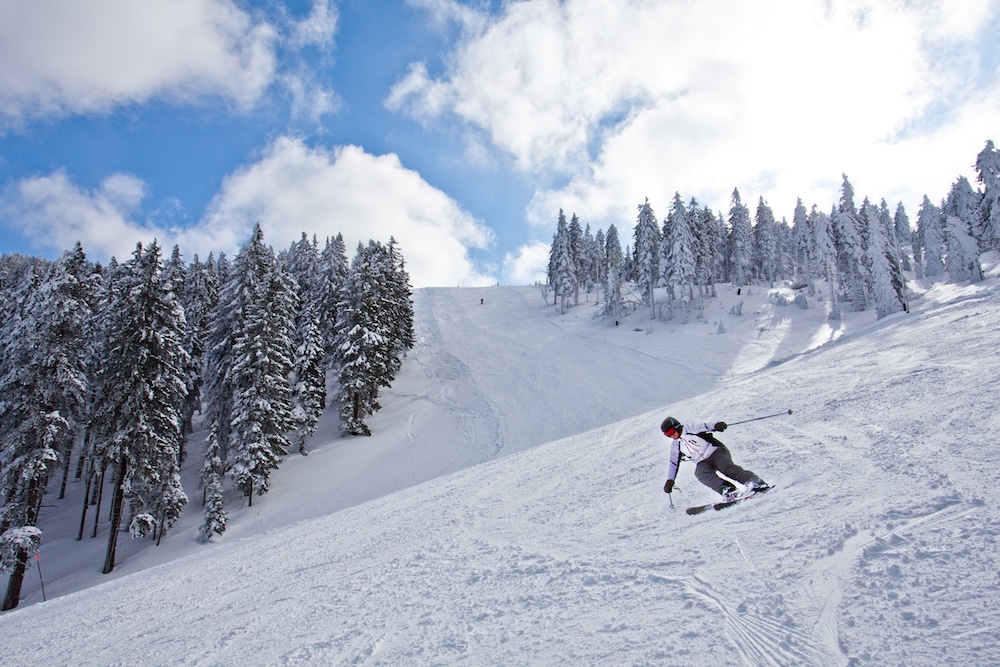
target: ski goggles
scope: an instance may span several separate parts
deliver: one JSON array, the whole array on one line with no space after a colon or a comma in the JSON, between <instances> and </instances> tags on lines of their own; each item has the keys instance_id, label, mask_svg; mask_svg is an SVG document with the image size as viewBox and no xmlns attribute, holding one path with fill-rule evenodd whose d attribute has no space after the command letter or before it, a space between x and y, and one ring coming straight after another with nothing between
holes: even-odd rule
<instances>
[{"instance_id":1,"label":"ski goggles","mask_svg":"<svg viewBox=\"0 0 1000 667\"><path fill-rule=\"evenodd\" d=\"M668 437L673 438L677 438L680 434L676 428L670 427L664 430L664 434Z\"/></svg>"}]
</instances>

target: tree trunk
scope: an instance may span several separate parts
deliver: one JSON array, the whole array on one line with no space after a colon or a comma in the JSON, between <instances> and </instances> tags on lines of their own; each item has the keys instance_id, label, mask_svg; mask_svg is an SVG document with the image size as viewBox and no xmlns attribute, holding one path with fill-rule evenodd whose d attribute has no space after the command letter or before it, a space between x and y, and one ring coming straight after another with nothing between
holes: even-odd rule
<instances>
[{"instance_id":1,"label":"tree trunk","mask_svg":"<svg viewBox=\"0 0 1000 667\"><path fill-rule=\"evenodd\" d=\"M21 589L27 561L27 550L19 550L16 564L10 576L7 589L2 608L3 612L12 609L18 606Z\"/></svg>"},{"instance_id":2,"label":"tree trunk","mask_svg":"<svg viewBox=\"0 0 1000 667\"><path fill-rule=\"evenodd\" d=\"M66 452L66 459L63 468L63 472L58 499L64 499L66 490L70 465L70 461L72 450L72 448Z\"/></svg>"},{"instance_id":3,"label":"tree trunk","mask_svg":"<svg viewBox=\"0 0 1000 667\"><path fill-rule=\"evenodd\" d=\"M82 478L86 463L88 459L87 454L88 449L86 445L86 441L89 435L85 435L84 439L85 445L79 456L75 474L75 478L78 480Z\"/></svg>"},{"instance_id":4,"label":"tree trunk","mask_svg":"<svg viewBox=\"0 0 1000 667\"><path fill-rule=\"evenodd\" d=\"M114 569L118 532L120 527L124 497L123 485L127 467L127 461L123 456L119 461L115 478L111 512L111 523L105 562L102 572L107 575Z\"/></svg>"},{"instance_id":5,"label":"tree trunk","mask_svg":"<svg viewBox=\"0 0 1000 667\"><path fill-rule=\"evenodd\" d=\"M162 539L166 532L165 511L161 511L159 521L156 528L156 546L160 545Z\"/></svg>"},{"instance_id":6,"label":"tree trunk","mask_svg":"<svg viewBox=\"0 0 1000 667\"><path fill-rule=\"evenodd\" d=\"M19 549L16 565L9 579L8 586L2 608L5 612L18 606L20 599L20 595L28 559L28 553L26 549ZM40 511L42 496L41 490L42 485L38 477L34 477L30 480L27 492L27 513L24 526L36 526Z\"/></svg>"},{"instance_id":7,"label":"tree trunk","mask_svg":"<svg viewBox=\"0 0 1000 667\"><path fill-rule=\"evenodd\" d=\"M91 489L95 475L93 468L87 473L85 492L83 495L83 505L77 541L82 540L90 497Z\"/></svg>"},{"instance_id":8,"label":"tree trunk","mask_svg":"<svg viewBox=\"0 0 1000 667\"><path fill-rule=\"evenodd\" d=\"M99 518L103 496L106 467L102 467L98 482L96 505L94 523L94 527L92 537L96 539L99 523Z\"/></svg>"}]
</instances>

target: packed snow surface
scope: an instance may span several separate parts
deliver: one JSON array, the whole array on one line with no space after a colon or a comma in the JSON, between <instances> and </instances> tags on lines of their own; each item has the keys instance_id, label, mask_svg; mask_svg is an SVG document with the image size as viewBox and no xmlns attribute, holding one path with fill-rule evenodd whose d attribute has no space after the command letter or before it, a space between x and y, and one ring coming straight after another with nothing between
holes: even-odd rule
<instances>
[{"instance_id":1,"label":"packed snow surface","mask_svg":"<svg viewBox=\"0 0 1000 667\"><path fill-rule=\"evenodd\" d=\"M789 303L791 290L721 288L700 322L650 320L649 309L637 309L617 325L597 316L593 298L561 315L535 288L427 289L415 293L417 344L371 425L372 438L340 438L330 415L310 444L310 456L290 455L275 474L271 492L246 508L232 495L229 531L207 546L194 542L201 509L194 477L203 432L193 439L184 472L191 505L161 545L120 537L119 564L111 575L100 575L107 528L103 516L95 539L90 515L83 541L75 542L83 491L73 482L65 501L48 496L40 563L48 600L43 603L36 565L27 573L21 607L0 617L3 665L551 665L1000 665L998 449L1000 378L1000 289L994 255L989 280L972 286L914 286L910 311L876 321L874 313L850 313L831 323L821 299L810 297L808 310ZM734 425L721 435L737 461L777 487L769 495L717 512L688 517L683 507L716 499L683 463L672 499L662 492L668 443L657 428L662 417L736 422L792 409L793 414Z\"/></svg>"}]
</instances>

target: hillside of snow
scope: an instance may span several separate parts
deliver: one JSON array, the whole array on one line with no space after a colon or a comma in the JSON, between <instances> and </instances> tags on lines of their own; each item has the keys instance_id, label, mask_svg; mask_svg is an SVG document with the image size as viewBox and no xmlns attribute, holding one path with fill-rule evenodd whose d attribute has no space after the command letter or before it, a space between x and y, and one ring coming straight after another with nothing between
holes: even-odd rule
<instances>
[{"instance_id":1,"label":"hillside of snow","mask_svg":"<svg viewBox=\"0 0 1000 667\"><path fill-rule=\"evenodd\" d=\"M847 313L840 323L827 321L822 301L811 299L807 310L784 304L791 292L758 287L739 295L726 285L708 305L706 321L686 324L654 321L640 308L615 327L584 302L564 315L544 303L538 288L430 289L415 293L417 344L374 420L372 438L339 438L330 420L310 443L310 456L290 455L274 476L271 492L244 509L231 497L229 531L209 546L193 541L201 510L193 475L200 463L196 442L184 471L192 503L160 547L122 537L115 573L100 575L107 527L77 543L81 491L76 483L62 502L47 496L41 564L48 600L42 603L37 568L26 575L21 607L0 617L3 665L72 664L302 665L321 664L882 665L999 664L998 535L996 405L1000 390L1000 285L995 255L983 284L916 286L910 312L876 321L873 313ZM777 487L772 493L718 513L689 517L682 508L716 499L683 465L672 500L662 492L667 442L657 428L662 417L736 421L788 410L794 414L733 426L721 435L738 461Z\"/></svg>"}]
</instances>

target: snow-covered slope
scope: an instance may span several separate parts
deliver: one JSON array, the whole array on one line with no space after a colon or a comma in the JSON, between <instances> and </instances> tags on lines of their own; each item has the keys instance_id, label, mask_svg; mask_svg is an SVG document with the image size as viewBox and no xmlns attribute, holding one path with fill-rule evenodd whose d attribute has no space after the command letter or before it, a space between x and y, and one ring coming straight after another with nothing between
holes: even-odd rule
<instances>
[{"instance_id":1,"label":"snow-covered slope","mask_svg":"<svg viewBox=\"0 0 1000 667\"><path fill-rule=\"evenodd\" d=\"M160 548L122 541L125 557L112 579L98 575L99 555L80 568L80 554L104 540L58 538L62 508L57 503L40 558L64 575L45 573L50 600L42 604L30 574L23 607L0 617L3 664L582 664L915 665L1000 663L995 634L1000 631L997 484L996 403L1000 388L1000 285L995 277L974 287L937 286L915 300L913 311L875 322L872 314L852 315L833 330L818 307L777 306L760 287L749 296L723 290L704 323L670 326L637 312L617 328L591 318L590 305L559 316L530 288L420 291L416 298L419 344L372 426L377 435L367 440L317 437L310 457L291 456L282 466L269 495L233 515L230 531L214 545L193 544L196 507ZM671 509L662 490L666 441L656 428L664 415L736 421L788 409L795 414L731 427L723 436L737 460L778 486L772 494L718 513L689 517L681 507L713 499L684 466ZM741 300L743 316L729 312Z\"/></svg>"}]
</instances>

